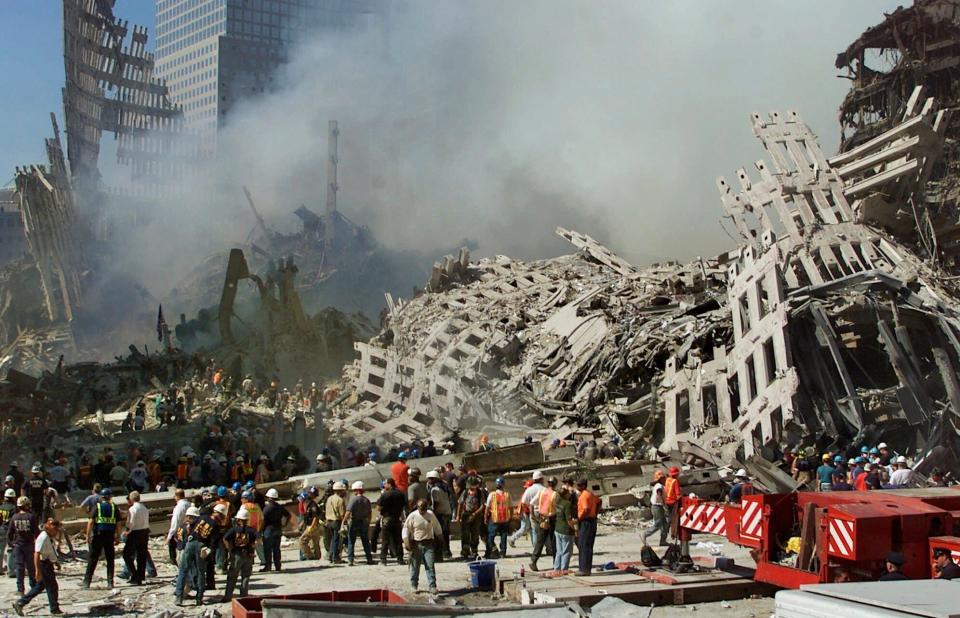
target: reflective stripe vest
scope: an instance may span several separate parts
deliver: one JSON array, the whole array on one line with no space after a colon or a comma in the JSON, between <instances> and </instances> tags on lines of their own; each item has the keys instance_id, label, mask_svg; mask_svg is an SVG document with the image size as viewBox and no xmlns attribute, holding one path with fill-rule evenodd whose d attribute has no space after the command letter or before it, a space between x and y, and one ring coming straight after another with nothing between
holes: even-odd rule
<instances>
[{"instance_id":1,"label":"reflective stripe vest","mask_svg":"<svg viewBox=\"0 0 960 618\"><path fill-rule=\"evenodd\" d=\"M258 531L261 529L262 517L262 512L259 506L254 502L243 502L242 505L248 511L248 526Z\"/></svg>"},{"instance_id":2,"label":"reflective stripe vest","mask_svg":"<svg viewBox=\"0 0 960 618\"><path fill-rule=\"evenodd\" d=\"M94 520L96 533L114 533L116 526L116 507L111 503L107 501L99 501L97 507L95 521Z\"/></svg>"},{"instance_id":3,"label":"reflective stripe vest","mask_svg":"<svg viewBox=\"0 0 960 618\"><path fill-rule=\"evenodd\" d=\"M493 493L491 497L491 501L489 509L490 513L490 520L494 523L505 523L510 521L511 515L510 497L508 493L498 490Z\"/></svg>"},{"instance_id":4,"label":"reflective stripe vest","mask_svg":"<svg viewBox=\"0 0 960 618\"><path fill-rule=\"evenodd\" d=\"M540 493L537 510L540 516L546 518L554 515L555 503L555 497L556 493L552 488L546 488Z\"/></svg>"},{"instance_id":5,"label":"reflective stripe vest","mask_svg":"<svg viewBox=\"0 0 960 618\"><path fill-rule=\"evenodd\" d=\"M189 467L187 463L178 463L176 470L176 476L177 480L183 481L187 480L189 471Z\"/></svg>"},{"instance_id":6,"label":"reflective stripe vest","mask_svg":"<svg viewBox=\"0 0 960 618\"><path fill-rule=\"evenodd\" d=\"M664 500L667 505L672 505L678 502L680 498L680 487L679 480L673 477L668 477L665 482L664 487Z\"/></svg>"}]
</instances>

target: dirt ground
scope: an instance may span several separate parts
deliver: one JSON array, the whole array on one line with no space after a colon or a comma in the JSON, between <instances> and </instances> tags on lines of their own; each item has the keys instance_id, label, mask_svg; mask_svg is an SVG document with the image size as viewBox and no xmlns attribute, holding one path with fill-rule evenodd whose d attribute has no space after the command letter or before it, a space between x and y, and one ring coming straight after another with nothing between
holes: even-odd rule
<instances>
[{"instance_id":1,"label":"dirt ground","mask_svg":"<svg viewBox=\"0 0 960 618\"><path fill-rule=\"evenodd\" d=\"M508 602L490 593L470 592L469 569L463 561L437 564L439 596L431 601L426 593L411 594L407 567L391 563L388 567L368 566L359 558L357 566L329 565L327 561L299 561L296 547L291 538L283 549L284 571L259 574L255 569L251 585L252 594L283 594L332 590L388 588L413 602L432 602L474 606L494 605ZM158 578L149 578L145 586L133 587L120 580L118 589L106 589L104 566L99 565L90 590L79 589L84 564L78 561L65 563L59 579L62 609L69 615L80 616L160 615L164 611L175 611L173 588L175 568L168 563L166 549L158 539L152 539L151 552L158 569ZM726 616L730 618L766 618L772 614L774 603L772 597L695 605L655 608L653 617L688 616L695 611L705 616ZM595 566L609 562L638 560L641 546L635 522L617 526L601 525L595 552ZM521 539L510 555L498 562L501 577L514 577L522 564L526 565L531 547L528 539ZM230 615L230 605L218 603L226 576L217 574L217 590L207 592L205 607L188 606L179 609L186 616L199 616L215 608L223 615ZM697 539L718 544L724 555L743 565L752 566L746 551L718 537L704 536ZM14 615L10 606L17 598L14 580L2 577L0 584L0 616ZM41 594L25 608L25 615L48 615L45 595ZM691 555L708 555L708 548L692 546ZM421 573L420 588L425 591L427 586L425 573ZM117 573L123 565L118 555ZM454 554L460 544L454 540ZM547 560L541 560L541 569L547 565Z\"/></svg>"}]
</instances>

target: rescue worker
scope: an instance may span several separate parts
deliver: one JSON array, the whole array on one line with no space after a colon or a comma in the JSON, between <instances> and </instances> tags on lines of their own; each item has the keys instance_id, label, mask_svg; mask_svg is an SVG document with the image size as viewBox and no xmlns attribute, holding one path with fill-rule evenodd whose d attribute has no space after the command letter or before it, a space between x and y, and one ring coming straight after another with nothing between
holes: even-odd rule
<instances>
[{"instance_id":1,"label":"rescue worker","mask_svg":"<svg viewBox=\"0 0 960 618\"><path fill-rule=\"evenodd\" d=\"M128 507L123 559L130 576L130 584L135 585L143 585L145 581L148 556L149 526L149 510L140 501L140 493L133 490L128 496Z\"/></svg>"},{"instance_id":2,"label":"rescue worker","mask_svg":"<svg viewBox=\"0 0 960 618\"><path fill-rule=\"evenodd\" d=\"M393 479L389 478L384 481L384 488L379 497L377 503L380 519L380 564L386 566L388 550L392 551L397 560L397 564L404 564L402 540L403 513L406 505L406 495L398 490Z\"/></svg>"},{"instance_id":3,"label":"rescue worker","mask_svg":"<svg viewBox=\"0 0 960 618\"><path fill-rule=\"evenodd\" d=\"M280 544L283 530L291 516L287 510L277 502L279 494L275 488L271 488L266 492L267 504L263 512L263 538L265 565L259 570L263 572L270 571L273 566L277 571L281 571L281 551Z\"/></svg>"},{"instance_id":4,"label":"rescue worker","mask_svg":"<svg viewBox=\"0 0 960 618\"><path fill-rule=\"evenodd\" d=\"M195 605L203 605L203 595L208 586L208 560L212 558L214 547L220 537L219 532L224 520L227 516L226 507L218 503L209 515L201 515L193 522L183 550L180 557L178 573L175 585L175 601L178 606L183 604L184 585L190 583L196 591Z\"/></svg>"},{"instance_id":5,"label":"rescue worker","mask_svg":"<svg viewBox=\"0 0 960 618\"><path fill-rule=\"evenodd\" d=\"M199 508L191 505L185 511L180 523L174 531L172 535L174 552L175 552L175 563L179 568L179 554L183 551L191 530L193 523L200 514Z\"/></svg>"},{"instance_id":6,"label":"rescue worker","mask_svg":"<svg viewBox=\"0 0 960 618\"><path fill-rule=\"evenodd\" d=\"M341 481L336 481L333 486L334 494L327 499L325 509L325 518L326 526L330 533L331 542L328 557L330 564L341 564L340 552L346 536L340 533L346 516L346 502L344 498L346 491L346 485Z\"/></svg>"},{"instance_id":7,"label":"rescue worker","mask_svg":"<svg viewBox=\"0 0 960 618\"><path fill-rule=\"evenodd\" d=\"M301 534L299 541L301 560L319 560L322 555L321 551L323 538L322 527L324 522L318 505L316 501L318 494L317 488L312 486L307 490L306 497L303 503L303 513L300 525Z\"/></svg>"},{"instance_id":8,"label":"rescue worker","mask_svg":"<svg viewBox=\"0 0 960 618\"><path fill-rule=\"evenodd\" d=\"M443 538L439 540L436 555L437 562L441 561L441 557L448 560L452 558L449 541L450 524L452 517L452 510L449 491L444 485L438 470L431 470L426 475L430 509L440 522L443 530Z\"/></svg>"},{"instance_id":9,"label":"rescue worker","mask_svg":"<svg viewBox=\"0 0 960 618\"><path fill-rule=\"evenodd\" d=\"M17 512L11 518L7 534L7 543L13 557L12 566L16 580L17 592L22 596L26 590L24 580L26 575L31 588L36 585L36 572L33 556L35 541L39 531L36 517L31 510L30 498L22 496L17 499Z\"/></svg>"},{"instance_id":10,"label":"rescue worker","mask_svg":"<svg viewBox=\"0 0 960 618\"><path fill-rule=\"evenodd\" d=\"M6 475L14 478L11 486L18 495L19 496L25 481L24 475L20 470L16 461L12 461Z\"/></svg>"},{"instance_id":11,"label":"rescue worker","mask_svg":"<svg viewBox=\"0 0 960 618\"><path fill-rule=\"evenodd\" d=\"M420 565L424 565L427 575L430 595L438 593L434 560L434 541L436 536L443 533L439 522L432 512L428 510L427 500L421 500L405 520L402 531L402 537L404 548L410 553L410 565L409 569L411 589L416 592L418 588Z\"/></svg>"},{"instance_id":12,"label":"rescue worker","mask_svg":"<svg viewBox=\"0 0 960 618\"><path fill-rule=\"evenodd\" d=\"M369 499L364 495L364 482L357 480L350 486L354 494L346 505L346 514L342 529L346 534L348 564L353 567L355 554L355 538L360 537L362 543L367 564L373 564L373 561L368 534L372 512L372 506Z\"/></svg>"},{"instance_id":13,"label":"rescue worker","mask_svg":"<svg viewBox=\"0 0 960 618\"><path fill-rule=\"evenodd\" d=\"M909 579L902 571L902 567L905 562L903 555L898 552L890 552L886 554L885 563L885 568L886 572L880 577L878 581L900 581Z\"/></svg>"},{"instance_id":14,"label":"rescue worker","mask_svg":"<svg viewBox=\"0 0 960 618\"><path fill-rule=\"evenodd\" d=\"M224 595L221 602L229 602L232 598L234 589L239 578L239 592L241 597L247 596L249 589L249 583L251 578L258 535L257 531L248 525L249 514L245 507L241 507L234 517L235 525L227 531L223 538L223 545L227 549L229 562Z\"/></svg>"},{"instance_id":15,"label":"rescue worker","mask_svg":"<svg viewBox=\"0 0 960 618\"><path fill-rule=\"evenodd\" d=\"M483 527L483 513L485 506L479 487L479 481L475 477L468 480L467 489L460 496L455 520L460 522L461 540L461 556L468 559L478 559L479 538Z\"/></svg>"},{"instance_id":16,"label":"rescue worker","mask_svg":"<svg viewBox=\"0 0 960 618\"><path fill-rule=\"evenodd\" d=\"M504 488L505 481L502 477L495 480L496 487L494 492L490 493L487 499L484 513L487 529L487 537L485 558L497 557L504 559L507 555L507 541L512 513L511 498ZM495 541L499 535L500 541L499 556L493 556L497 552Z\"/></svg>"},{"instance_id":17,"label":"rescue worker","mask_svg":"<svg viewBox=\"0 0 960 618\"><path fill-rule=\"evenodd\" d=\"M895 459L896 469L890 474L890 486L893 488L905 488L912 485L913 473L909 467L905 457L901 455Z\"/></svg>"},{"instance_id":18,"label":"rescue worker","mask_svg":"<svg viewBox=\"0 0 960 618\"><path fill-rule=\"evenodd\" d=\"M547 481L547 485L539 494L535 507L533 518L534 525L538 527L538 535L532 551L530 566L531 570L537 571L537 562L544 552L555 557L555 501L558 482L557 477L550 477Z\"/></svg>"},{"instance_id":19,"label":"rescue worker","mask_svg":"<svg viewBox=\"0 0 960 618\"><path fill-rule=\"evenodd\" d=\"M664 501L667 513L671 536L678 539L679 513L679 508L681 501L681 489L679 480L680 470L678 467L674 466L669 469L667 478L664 482Z\"/></svg>"},{"instance_id":20,"label":"rescue worker","mask_svg":"<svg viewBox=\"0 0 960 618\"><path fill-rule=\"evenodd\" d=\"M8 559L7 546L7 538L11 519L16 512L16 502L17 498L15 490L9 487L4 490L3 502L0 505L0 574L9 569L9 576L13 577L13 569L9 566L11 561Z\"/></svg>"},{"instance_id":21,"label":"rescue worker","mask_svg":"<svg viewBox=\"0 0 960 618\"><path fill-rule=\"evenodd\" d=\"M947 580L960 579L960 567L953 561L950 549L941 547L933 550L935 578L943 579Z\"/></svg>"},{"instance_id":22,"label":"rescue worker","mask_svg":"<svg viewBox=\"0 0 960 618\"><path fill-rule=\"evenodd\" d=\"M26 481L22 490L22 494L30 499L34 515L38 518L41 516L42 512L44 497L47 492L48 484L42 475L42 470L40 466L34 465L31 470L31 478Z\"/></svg>"},{"instance_id":23,"label":"rescue worker","mask_svg":"<svg viewBox=\"0 0 960 618\"><path fill-rule=\"evenodd\" d=\"M59 605L59 588L55 572L61 568L55 545L56 539L60 536L61 522L55 519L48 519L35 541L32 562L38 578L29 591L12 605L16 615L23 616L23 607L42 592L46 592L50 615L63 615Z\"/></svg>"},{"instance_id":24,"label":"rescue worker","mask_svg":"<svg viewBox=\"0 0 960 618\"><path fill-rule=\"evenodd\" d=\"M248 483L248 487L241 494L241 508L246 508L248 513L248 526L254 529L258 534L258 540L256 544L256 551L257 557L263 567L266 564L265 559L262 540L263 528L263 511L257 502L255 502L255 494L252 483Z\"/></svg>"},{"instance_id":25,"label":"rescue worker","mask_svg":"<svg viewBox=\"0 0 960 618\"><path fill-rule=\"evenodd\" d=\"M528 485L521 496L520 501L522 513L526 513L529 519L528 525L530 530L531 544L535 547L540 528L534 518L535 506L539 499L539 494L545 488L542 481L543 475L540 470L535 470L532 475ZM521 530L523 520L521 518Z\"/></svg>"},{"instance_id":26,"label":"rescue worker","mask_svg":"<svg viewBox=\"0 0 960 618\"><path fill-rule=\"evenodd\" d=\"M112 589L114 585L115 563L115 547L119 542L120 529L117 525L118 508L112 503L112 493L110 488L104 488L101 492L101 499L96 506L87 524L86 531L86 537L88 544L88 560L81 588L88 589L101 554L103 555L106 566L108 588Z\"/></svg>"},{"instance_id":27,"label":"rescue worker","mask_svg":"<svg viewBox=\"0 0 960 618\"><path fill-rule=\"evenodd\" d=\"M880 442L877 446L879 453L879 464L883 466L889 466L892 462L894 458L894 454L885 442Z\"/></svg>"},{"instance_id":28,"label":"rescue worker","mask_svg":"<svg viewBox=\"0 0 960 618\"><path fill-rule=\"evenodd\" d=\"M576 508L572 500L570 486L564 482L558 492L555 502L556 517L555 524L556 552L553 567L555 571L568 571L573 549L573 544L577 531Z\"/></svg>"},{"instance_id":29,"label":"rescue worker","mask_svg":"<svg viewBox=\"0 0 960 618\"><path fill-rule=\"evenodd\" d=\"M729 501L736 504L739 503L744 495L753 495L753 487L750 482L749 477L745 469L739 469L735 475L735 482L730 488L728 494Z\"/></svg>"},{"instance_id":30,"label":"rescue worker","mask_svg":"<svg viewBox=\"0 0 960 618\"><path fill-rule=\"evenodd\" d=\"M664 505L664 490L663 483L666 477L663 471L658 469L654 473L650 497L651 510L653 519L652 524L641 533L641 541L645 547L647 544L647 538L654 533L660 531L659 546L667 545L667 537L669 530L666 513Z\"/></svg>"},{"instance_id":31,"label":"rescue worker","mask_svg":"<svg viewBox=\"0 0 960 618\"><path fill-rule=\"evenodd\" d=\"M592 569L594 546L597 530L597 518L600 506L600 500L588 487L586 478L579 478L576 483L579 494L577 502L577 540L579 564L578 575L589 575Z\"/></svg>"},{"instance_id":32,"label":"rescue worker","mask_svg":"<svg viewBox=\"0 0 960 618\"><path fill-rule=\"evenodd\" d=\"M391 466L391 476L394 481L396 488L400 491L406 494L409 483L409 468L406 462L407 454L404 450L397 455L398 461Z\"/></svg>"},{"instance_id":33,"label":"rescue worker","mask_svg":"<svg viewBox=\"0 0 960 618\"><path fill-rule=\"evenodd\" d=\"M623 458L624 454L619 444L619 436L613 436L610 441L604 444L600 452L601 456L605 458Z\"/></svg>"},{"instance_id":34,"label":"rescue worker","mask_svg":"<svg viewBox=\"0 0 960 618\"><path fill-rule=\"evenodd\" d=\"M420 479L421 472L419 468L408 468L408 480L407 497L410 512L415 509L420 500L428 499L428 490L426 485Z\"/></svg>"}]
</instances>

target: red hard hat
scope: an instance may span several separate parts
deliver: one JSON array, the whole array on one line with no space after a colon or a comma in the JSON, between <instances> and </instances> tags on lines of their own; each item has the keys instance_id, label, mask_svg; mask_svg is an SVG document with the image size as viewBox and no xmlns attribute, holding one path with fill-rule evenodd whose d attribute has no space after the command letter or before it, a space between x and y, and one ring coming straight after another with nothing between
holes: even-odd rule
<instances>
[{"instance_id":1,"label":"red hard hat","mask_svg":"<svg viewBox=\"0 0 960 618\"><path fill-rule=\"evenodd\" d=\"M678 467L674 466L669 469L669 474L672 476L678 476L680 472L680 470Z\"/></svg>"}]
</instances>

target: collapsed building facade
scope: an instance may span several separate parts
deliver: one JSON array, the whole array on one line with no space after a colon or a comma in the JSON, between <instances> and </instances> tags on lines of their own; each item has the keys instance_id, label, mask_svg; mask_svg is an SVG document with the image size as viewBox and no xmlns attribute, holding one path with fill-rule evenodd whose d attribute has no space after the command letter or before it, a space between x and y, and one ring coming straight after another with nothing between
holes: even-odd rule
<instances>
[{"instance_id":1,"label":"collapsed building facade","mask_svg":"<svg viewBox=\"0 0 960 618\"><path fill-rule=\"evenodd\" d=\"M950 114L916 88L898 124L829 160L797 113L752 115L753 129L769 160L756 162L757 179L738 169L738 190L721 177L717 182L725 213L740 234L740 247L715 259L637 269L589 237L560 228L557 232L580 250L579 254L526 264L501 256L471 264L466 253L436 265L426 293L403 304L389 299L388 327L369 343L356 344L360 359L344 374L358 395L357 409L345 413L338 430L398 441L455 429L498 430L518 438L532 427L542 429L544 438L566 438L598 430L623 437L629 445L666 451L690 442L746 457L772 453L786 444L828 446L882 438L904 451L923 452L935 446L954 447L960 402L957 375L960 359L960 301L941 270L919 258L906 243L863 221L861 214L878 198L906 205L922 196L943 147Z\"/></svg>"}]
</instances>

